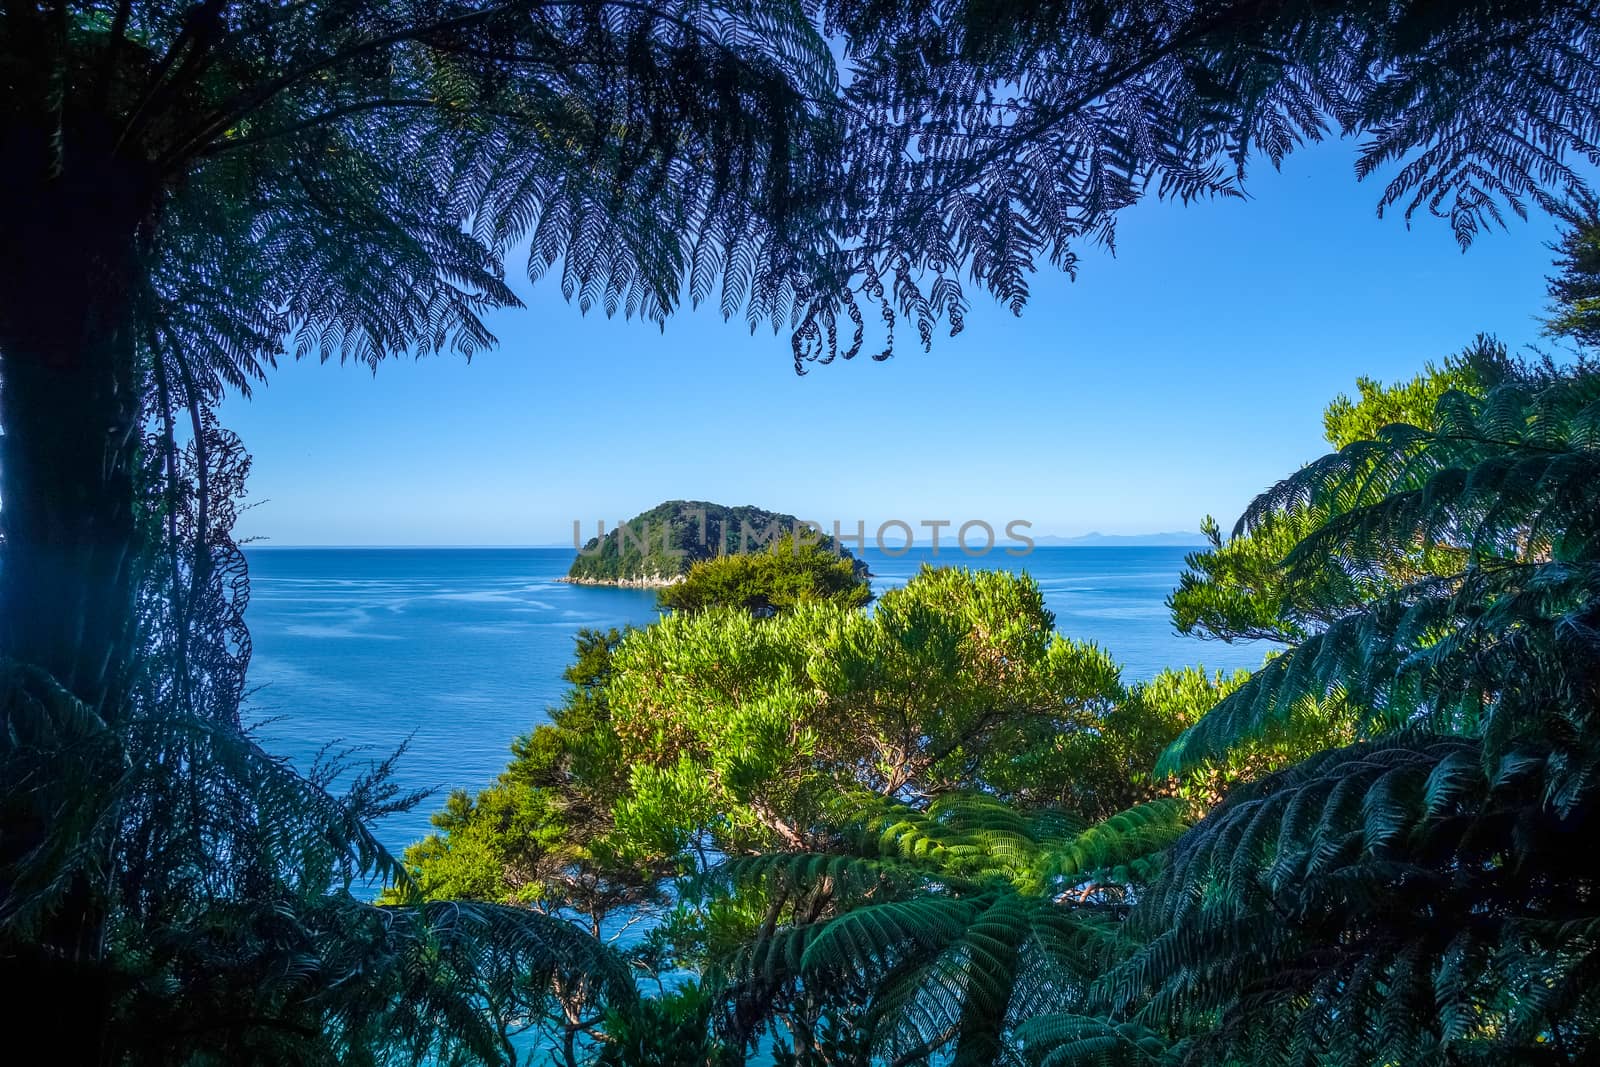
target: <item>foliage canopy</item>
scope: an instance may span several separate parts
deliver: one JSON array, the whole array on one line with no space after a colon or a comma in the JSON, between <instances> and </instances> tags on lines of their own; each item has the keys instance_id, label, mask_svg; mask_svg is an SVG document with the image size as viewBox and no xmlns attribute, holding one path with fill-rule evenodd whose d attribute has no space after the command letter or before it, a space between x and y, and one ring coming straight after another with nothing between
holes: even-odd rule
<instances>
[{"instance_id":1,"label":"foliage canopy","mask_svg":"<svg viewBox=\"0 0 1600 1067\"><path fill-rule=\"evenodd\" d=\"M681 582L663 588L658 594L659 606L676 611L691 612L727 607L762 616L789 611L806 602L825 601L847 607L862 607L872 599L871 587L864 574L865 565L831 547L789 534L761 552L726 556L694 563Z\"/></svg>"}]
</instances>

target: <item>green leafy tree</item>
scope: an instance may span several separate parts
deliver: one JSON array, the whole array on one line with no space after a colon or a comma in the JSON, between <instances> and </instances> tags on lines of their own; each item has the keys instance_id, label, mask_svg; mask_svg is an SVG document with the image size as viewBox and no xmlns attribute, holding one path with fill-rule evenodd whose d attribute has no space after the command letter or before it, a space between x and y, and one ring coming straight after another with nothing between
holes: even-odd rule
<instances>
[{"instance_id":1,"label":"green leafy tree","mask_svg":"<svg viewBox=\"0 0 1600 1067\"><path fill-rule=\"evenodd\" d=\"M474 801L458 795L437 819L445 833L410 853L424 887L477 887L495 900L548 891L517 856L560 857L562 848L607 850L598 868L632 857L650 871L705 869L710 855L802 846L816 834L831 834L831 814L842 796L925 797L984 786L1009 795L1057 798L1063 791L1058 774L1077 750L1093 748L1100 716L1122 691L1116 665L1099 649L1058 636L1035 583L1006 573L926 570L907 586L886 594L871 613L820 600L765 619L730 607L668 616L605 647L605 663L597 670L602 638L591 634L579 644L584 657L568 677L604 680L575 688L549 724L521 741L502 781ZM1070 790L1102 809L1136 792L1120 759L1093 764L1081 755ZM1032 747L1076 732L1084 737L1030 763L1024 756ZM598 821L563 821L579 811ZM1175 725L1150 752L1177 733Z\"/></svg>"},{"instance_id":2,"label":"green leafy tree","mask_svg":"<svg viewBox=\"0 0 1600 1067\"><path fill-rule=\"evenodd\" d=\"M916 1021L924 1008L949 1026L1017 983L1015 1004L984 1022L970 1015L966 1056L1010 1034L1030 1003L1028 971L1067 949L1052 938L1090 918L1056 915L1058 901L1069 898L1108 924L1159 869L1161 851L1230 778L1215 767L1180 784L1157 779L1150 770L1166 744L1241 681L1185 671L1126 688L1106 653L1060 636L1033 580L1005 572L925 569L906 586L886 593L870 614L835 602L811 601L770 617L722 606L668 616L642 631L582 637L567 703L516 748L500 782L471 800L458 793L435 819L438 832L406 855L424 894L488 897L558 914L568 907L603 937L641 919L653 926L628 952L658 976L690 969L716 999L701 1024L737 1050L767 1033L798 1063L811 1063L821 1048L937 1053L955 1040ZM959 930L982 915L1019 939L1017 954L976 975L988 992L951 993L934 976L958 972L973 945ZM670 1022L647 1011L602 1023L593 1038L613 1057ZM907 956L864 938L880 916L933 923L919 952ZM810 937L824 937L844 956L795 957ZM582 895L569 887L632 886L633 896ZM1264 745L1255 774L1287 759ZM891 977L905 1002L870 995Z\"/></svg>"},{"instance_id":3,"label":"green leafy tree","mask_svg":"<svg viewBox=\"0 0 1600 1067\"><path fill-rule=\"evenodd\" d=\"M635 770L634 799L684 829L708 827L722 848L735 851L768 844L800 845L841 786L887 796L933 795L1011 774L1008 791L1038 785L1018 777L1011 763L1036 744L1088 729L1121 690L1118 669L1104 651L1058 636L1035 583L1003 572L926 569L905 587L885 593L870 614L829 604L809 604L768 620L728 611L669 616L619 648L609 699L623 757Z\"/></svg>"},{"instance_id":4,"label":"green leafy tree","mask_svg":"<svg viewBox=\"0 0 1600 1067\"><path fill-rule=\"evenodd\" d=\"M1212 807L1232 790L1338 744L1354 740L1355 733L1342 699L1305 700L1298 710L1299 718L1293 729L1273 730L1229 748L1225 755L1187 765L1180 774L1156 773L1157 762L1175 738L1197 723L1218 704L1248 682L1250 671L1209 675L1201 668L1170 669L1134 686L1103 719L1104 743L1094 745L1086 758L1112 758L1127 777L1128 789L1120 801L1125 808L1156 794L1184 798L1196 812ZM1074 809L1109 814L1107 809L1084 808L1074 803Z\"/></svg>"},{"instance_id":5,"label":"green leafy tree","mask_svg":"<svg viewBox=\"0 0 1600 1067\"><path fill-rule=\"evenodd\" d=\"M873 597L862 564L839 554L831 547L789 534L773 543L764 551L723 556L695 563L680 582L667 586L658 593L658 603L663 609L691 613L722 607L733 608L764 616L786 612L804 603L825 602L848 608L864 607Z\"/></svg>"},{"instance_id":6,"label":"green leafy tree","mask_svg":"<svg viewBox=\"0 0 1600 1067\"><path fill-rule=\"evenodd\" d=\"M473 796L464 790L454 791L432 821L438 832L408 849L405 858L423 895L428 898L486 900L528 907L578 920L594 937L610 936L606 921L618 911L645 909L663 902L656 883L674 870L657 855L643 853L614 838L613 807L627 790L628 775L610 735L606 688L622 633L614 629L606 633L586 629L577 636L577 659L564 673L571 686L562 705L550 710L550 722L512 742L512 761L496 783ZM388 898L402 900L404 892L393 890Z\"/></svg>"}]
</instances>

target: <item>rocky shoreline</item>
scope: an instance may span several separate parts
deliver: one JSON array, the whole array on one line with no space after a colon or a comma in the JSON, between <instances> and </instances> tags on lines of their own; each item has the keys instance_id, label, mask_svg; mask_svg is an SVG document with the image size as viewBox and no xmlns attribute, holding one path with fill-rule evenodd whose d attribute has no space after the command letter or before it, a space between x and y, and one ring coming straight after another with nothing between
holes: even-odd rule
<instances>
[{"instance_id":1,"label":"rocky shoreline","mask_svg":"<svg viewBox=\"0 0 1600 1067\"><path fill-rule=\"evenodd\" d=\"M676 584L684 580L683 574L668 576L657 575L634 578L594 578L566 576L555 580L560 583L589 586L604 586L626 588L661 588Z\"/></svg>"}]
</instances>

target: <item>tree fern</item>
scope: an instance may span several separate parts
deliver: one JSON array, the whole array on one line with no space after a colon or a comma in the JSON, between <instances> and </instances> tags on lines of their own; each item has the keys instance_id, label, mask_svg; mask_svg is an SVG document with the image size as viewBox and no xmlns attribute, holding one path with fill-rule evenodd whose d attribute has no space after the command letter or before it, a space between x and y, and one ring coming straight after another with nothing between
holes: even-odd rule
<instances>
[{"instance_id":1,"label":"tree fern","mask_svg":"<svg viewBox=\"0 0 1600 1067\"><path fill-rule=\"evenodd\" d=\"M1583 189L1599 143L1593 11L1565 3L1452 5L1366 0L1317 5L1232 3L1133 5L1103 2L1007 5L951 0L927 5L821 5L858 68L847 89L860 178L880 190L850 222L864 234L866 293L884 299L925 345L942 322L959 332L966 309L963 274L1017 312L1030 297L1029 276L1044 263L1074 272L1081 242L1114 244L1116 216L1148 193L1183 199L1240 195L1249 164L1262 157L1276 165L1303 144L1338 135L1362 137L1356 176L1393 175L1376 195L1380 210L1440 217L1464 248L1481 230L1538 208L1555 212L1570 191ZM797 356L829 361L842 317L830 309L798 338Z\"/></svg>"},{"instance_id":2,"label":"tree fern","mask_svg":"<svg viewBox=\"0 0 1600 1067\"><path fill-rule=\"evenodd\" d=\"M853 1019L877 1057L889 1061L948 1054L961 1063L994 1063L1014 1053L1014 1029L1020 1020L1077 1003L1113 938L1111 930L1132 886L1155 868L1151 860L1181 834L1187 822L1178 801L1156 801L1086 829L1056 812L1021 813L980 794L943 797L924 811L874 800L857 809L856 823L840 835L844 854L781 854L728 860L710 883L767 901L769 919L719 965L734 1004L757 1002L794 1025L810 1026L832 1011ZM748 1040L748 1022L735 1032Z\"/></svg>"},{"instance_id":3,"label":"tree fern","mask_svg":"<svg viewBox=\"0 0 1600 1067\"><path fill-rule=\"evenodd\" d=\"M1183 1062L1408 1062L1577 1060L1587 1054L1596 1004L1574 976L1589 973L1597 961L1590 896L1598 873L1591 858L1558 846L1580 823L1544 803L1551 766L1538 751L1514 752L1486 763L1482 746L1474 740L1412 735L1330 751L1232 796L1173 848L1169 865L1130 920L1140 946L1098 982L1095 1001L1111 1019L1184 1041ZM1040 1031L1038 1045L1066 1047L1073 1031L1050 1035Z\"/></svg>"},{"instance_id":4,"label":"tree fern","mask_svg":"<svg viewBox=\"0 0 1600 1067\"><path fill-rule=\"evenodd\" d=\"M1480 396L1453 391L1439 397L1429 426L1390 424L1305 468L1256 500L1239 530L1310 512L1318 516L1283 561L1290 574L1312 584L1332 579L1367 587L1324 627L1273 659L1176 741L1162 759L1168 769L1192 768L1300 722L1307 710L1336 698L1368 741L1328 751L1231 794L1176 845L1127 924L1126 956L1097 982L1090 1005L1030 1030L1030 1052L1052 1063L1163 1059L1187 1063L1580 1062L1591 1055L1596 1004L1586 985L1598 962L1592 899L1600 869L1570 842L1593 832L1596 755L1593 678L1596 603L1594 422L1600 403L1595 374L1582 361L1570 368L1528 367ZM1407 582L1392 579L1419 558L1427 563Z\"/></svg>"},{"instance_id":5,"label":"tree fern","mask_svg":"<svg viewBox=\"0 0 1600 1067\"><path fill-rule=\"evenodd\" d=\"M1036 1015L1018 1027L1018 1037L1025 1053L1041 1067L1063 1067L1068 1064L1086 1067L1150 1067L1168 1061L1170 1046L1160 1035L1136 1023L1117 1023L1100 1016L1062 1013Z\"/></svg>"}]
</instances>

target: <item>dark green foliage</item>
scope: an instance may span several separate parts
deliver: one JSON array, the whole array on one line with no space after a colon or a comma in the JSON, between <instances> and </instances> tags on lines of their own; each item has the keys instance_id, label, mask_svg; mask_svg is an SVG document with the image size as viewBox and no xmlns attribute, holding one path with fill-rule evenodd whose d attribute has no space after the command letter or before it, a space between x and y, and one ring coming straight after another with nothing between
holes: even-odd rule
<instances>
[{"instance_id":1,"label":"dark green foliage","mask_svg":"<svg viewBox=\"0 0 1600 1067\"><path fill-rule=\"evenodd\" d=\"M872 598L871 587L864 574L865 566L828 546L808 542L791 534L772 544L766 551L726 556L695 562L681 581L661 589L657 601L662 608L682 612L696 612L721 607L746 611L761 617L786 612L803 603L826 602L850 608L864 607Z\"/></svg>"},{"instance_id":2,"label":"dark green foliage","mask_svg":"<svg viewBox=\"0 0 1600 1067\"><path fill-rule=\"evenodd\" d=\"M773 1058L776 1067L872 1067L873 1063L869 1039L847 1020L834 1013L823 1017L816 1026L805 1035L798 1048L776 1036Z\"/></svg>"},{"instance_id":3,"label":"dark green foliage","mask_svg":"<svg viewBox=\"0 0 1600 1067\"><path fill-rule=\"evenodd\" d=\"M641 1001L630 1010L613 1010L605 1019L603 1044L595 1061L596 1067L717 1067L728 1062L728 1050L708 1031L716 1002L698 984L690 983L660 996Z\"/></svg>"},{"instance_id":4,"label":"dark green foliage","mask_svg":"<svg viewBox=\"0 0 1600 1067\"><path fill-rule=\"evenodd\" d=\"M420 901L403 868L367 830L368 821L418 802L389 783L394 756L365 767L350 753L328 752L305 774L262 751L239 720L251 643L242 620L249 594L243 556L231 537L250 457L210 416L207 394L173 361L153 364L146 385L157 420L145 439L140 479L149 553L137 592L137 668L120 713L109 721L36 668L0 659L0 826L0 972L17 1016L50 1032L64 1062L147 1063L506 1063L512 1059L508 1037L554 1001L629 1003L634 985L614 953L566 923L513 908ZM378 908L359 898L370 881L390 882L397 906ZM191 430L180 447L179 416Z\"/></svg>"},{"instance_id":5,"label":"dark green foliage","mask_svg":"<svg viewBox=\"0 0 1600 1067\"><path fill-rule=\"evenodd\" d=\"M1175 742L1162 759L1170 768L1197 768L1274 735L1304 736L1306 712L1336 702L1364 742L1331 749L1231 794L1176 845L1126 926L1125 945L1082 1003L1023 1028L1023 1042L1041 1063L1579 1063L1596 1056L1594 976L1600 972L1600 867L1582 842L1595 835L1600 736L1594 717L1597 605L1596 454L1600 377L1581 363L1571 368L1522 367L1478 395L1453 389L1438 397L1426 425L1388 424L1309 465L1257 500L1240 524L1244 532L1305 511L1323 517L1294 545L1282 565L1290 582L1347 581L1359 594L1336 619L1267 663Z\"/></svg>"},{"instance_id":6,"label":"dark green foliage","mask_svg":"<svg viewBox=\"0 0 1600 1067\"><path fill-rule=\"evenodd\" d=\"M793 546L798 535L801 550L813 544L850 562L854 576L864 579L867 568L828 536L809 529L795 516L746 505L732 507L701 501L667 501L588 541L579 552L567 574L570 580L600 584L619 583L665 584L686 575L694 564L725 556L757 554L770 550L782 540Z\"/></svg>"},{"instance_id":7,"label":"dark green foliage","mask_svg":"<svg viewBox=\"0 0 1600 1067\"><path fill-rule=\"evenodd\" d=\"M727 862L715 879L768 903L762 920L726 957L713 957L731 1000L725 1029L744 1041L754 1032L745 1012L754 1001L779 1018L800 1043L829 1019L850 1019L875 1062L918 1062L927 1057L975 1065L1000 1062L1018 1023L1069 1001L1088 983L1130 891L1160 868L1159 855L1187 826L1183 806L1171 800L1149 804L1087 828L1072 814L1047 810L1023 814L983 795L943 797L926 810L879 802L847 823L838 847L826 854L784 854Z\"/></svg>"},{"instance_id":8,"label":"dark green foliage","mask_svg":"<svg viewBox=\"0 0 1600 1067\"><path fill-rule=\"evenodd\" d=\"M1530 748L1489 759L1474 739L1406 735L1329 752L1232 795L1173 849L1165 876L1140 905L1134 927L1145 943L1100 981L1100 994L1114 1015L1168 1033L1191 1033L1183 1053L1193 1062L1299 1063L1319 1059L1345 1063L1580 1062L1592 1054L1597 930L1593 896L1600 874L1593 850L1568 847L1594 830L1592 814L1563 813L1546 802L1553 768L1542 753Z\"/></svg>"},{"instance_id":9,"label":"dark green foliage","mask_svg":"<svg viewBox=\"0 0 1600 1067\"><path fill-rule=\"evenodd\" d=\"M39 1023L76 1017L80 1031L55 1035L61 1047L115 1063L261 1063L510 1062L507 1036L558 987L572 1003L603 999L623 1005L634 995L631 978L607 949L566 924L521 910L409 900L404 907L376 908L351 894L369 877L409 887L404 871L365 828L368 820L417 802L387 783L392 759L363 770L335 754L304 776L263 752L238 725L238 691L246 648L224 642L239 604L226 596L227 584L197 579L193 552L228 574L231 501L212 500L217 542L174 544L177 571L154 570L145 595L164 640L148 642L133 712L115 729L36 669L0 662L7 728L0 748L0 813L7 829L0 858L0 963L13 1002ZM184 606L182 629L157 609L174 603ZM187 509L171 528L193 530L196 516ZM58 950L73 934L81 938L70 955ZM220 474L230 465L213 450Z\"/></svg>"},{"instance_id":10,"label":"dark green foliage","mask_svg":"<svg viewBox=\"0 0 1600 1067\"><path fill-rule=\"evenodd\" d=\"M1600 201L1587 195L1565 211L1566 225L1555 248L1558 274L1548 279L1548 291L1551 301L1546 329L1550 335L1566 338L1589 348L1600 346Z\"/></svg>"}]
</instances>

